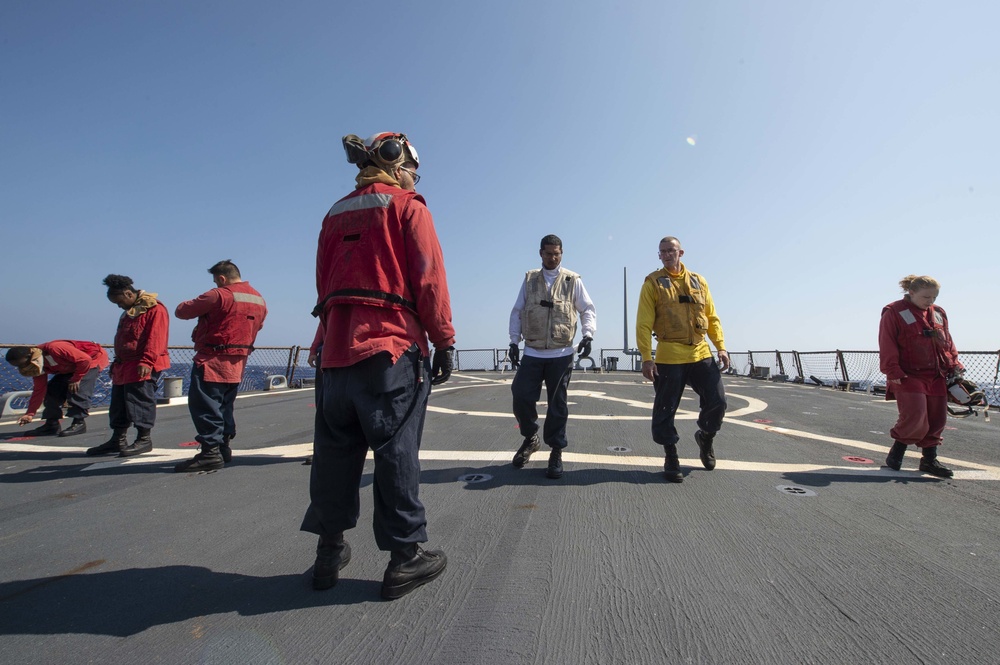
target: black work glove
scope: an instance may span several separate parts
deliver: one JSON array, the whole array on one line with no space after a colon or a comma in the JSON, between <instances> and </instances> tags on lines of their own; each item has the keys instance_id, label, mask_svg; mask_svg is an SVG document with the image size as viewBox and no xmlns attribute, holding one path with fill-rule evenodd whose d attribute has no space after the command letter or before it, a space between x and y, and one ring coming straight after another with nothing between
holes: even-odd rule
<instances>
[{"instance_id":1,"label":"black work glove","mask_svg":"<svg viewBox=\"0 0 1000 665\"><path fill-rule=\"evenodd\" d=\"M435 349L432 360L431 385L438 385L444 383L450 378L454 365L454 346L443 349Z\"/></svg>"},{"instance_id":2,"label":"black work glove","mask_svg":"<svg viewBox=\"0 0 1000 665\"><path fill-rule=\"evenodd\" d=\"M520 353L518 345L514 343L510 343L508 357L511 363L513 369L517 369L519 367L519 363Z\"/></svg>"},{"instance_id":3,"label":"black work glove","mask_svg":"<svg viewBox=\"0 0 1000 665\"><path fill-rule=\"evenodd\" d=\"M580 358L585 358L590 355L591 351L592 338L588 337L584 337L581 341L577 349Z\"/></svg>"}]
</instances>

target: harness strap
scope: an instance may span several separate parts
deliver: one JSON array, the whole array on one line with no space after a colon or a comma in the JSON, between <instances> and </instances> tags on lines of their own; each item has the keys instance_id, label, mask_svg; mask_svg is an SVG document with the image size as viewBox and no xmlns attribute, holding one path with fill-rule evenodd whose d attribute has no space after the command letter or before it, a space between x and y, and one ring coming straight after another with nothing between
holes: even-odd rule
<instances>
[{"instance_id":1,"label":"harness strap","mask_svg":"<svg viewBox=\"0 0 1000 665\"><path fill-rule=\"evenodd\" d=\"M366 298L382 300L405 307L416 313L416 303L408 300L399 295L376 290L358 289L341 289L327 294L316 306L311 313L313 317L318 317L324 312L326 303L332 298L341 296Z\"/></svg>"}]
</instances>

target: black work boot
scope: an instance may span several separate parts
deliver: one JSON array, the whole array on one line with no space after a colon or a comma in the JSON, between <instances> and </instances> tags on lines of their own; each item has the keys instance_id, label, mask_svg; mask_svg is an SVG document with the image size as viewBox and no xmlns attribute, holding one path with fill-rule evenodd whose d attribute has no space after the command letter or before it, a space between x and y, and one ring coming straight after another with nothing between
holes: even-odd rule
<instances>
[{"instance_id":1,"label":"black work boot","mask_svg":"<svg viewBox=\"0 0 1000 665\"><path fill-rule=\"evenodd\" d=\"M127 444L127 428L115 428L109 440L98 446L89 448L86 452L86 455L91 456L114 454L118 454Z\"/></svg>"},{"instance_id":2,"label":"black work boot","mask_svg":"<svg viewBox=\"0 0 1000 665\"><path fill-rule=\"evenodd\" d=\"M224 467L224 462L219 451L219 446L203 446L202 451L190 459L177 464L174 468L176 472L192 472L216 470Z\"/></svg>"},{"instance_id":3,"label":"black work boot","mask_svg":"<svg viewBox=\"0 0 1000 665\"><path fill-rule=\"evenodd\" d=\"M677 451L676 444L664 445L665 454L664 471L665 478L670 482L679 483L683 482L683 475L680 469Z\"/></svg>"},{"instance_id":4,"label":"black work boot","mask_svg":"<svg viewBox=\"0 0 1000 665\"><path fill-rule=\"evenodd\" d=\"M342 533L330 539L320 537L317 547L317 554L313 570L312 585L315 590L323 590L331 588L337 584L339 570L343 569L351 560L351 549L349 543L345 541Z\"/></svg>"},{"instance_id":5,"label":"black work boot","mask_svg":"<svg viewBox=\"0 0 1000 665\"><path fill-rule=\"evenodd\" d=\"M531 455L539 449L540 444L536 433L530 437L526 437L514 457L512 463L515 468L522 468L529 459Z\"/></svg>"},{"instance_id":6,"label":"black work boot","mask_svg":"<svg viewBox=\"0 0 1000 665\"><path fill-rule=\"evenodd\" d=\"M900 470L903 459L907 448L907 444L897 441L895 441L885 461L885 466L897 471Z\"/></svg>"},{"instance_id":7,"label":"black work boot","mask_svg":"<svg viewBox=\"0 0 1000 665\"><path fill-rule=\"evenodd\" d=\"M389 600L397 599L413 591L418 587L435 579L444 571L448 560L441 550L424 551L418 545L414 544L405 549L392 552L392 557L384 575L381 593L382 598Z\"/></svg>"},{"instance_id":8,"label":"black work boot","mask_svg":"<svg viewBox=\"0 0 1000 665\"><path fill-rule=\"evenodd\" d=\"M85 433L87 431L85 419L83 418L74 418L70 426L64 430L60 431L58 435L60 437L66 437Z\"/></svg>"},{"instance_id":9,"label":"black work boot","mask_svg":"<svg viewBox=\"0 0 1000 665\"><path fill-rule=\"evenodd\" d=\"M31 436L35 437L40 436L55 436L59 434L61 430L59 419L48 419L40 426L24 432L24 436Z\"/></svg>"},{"instance_id":10,"label":"black work boot","mask_svg":"<svg viewBox=\"0 0 1000 665\"><path fill-rule=\"evenodd\" d=\"M219 450L224 463L229 463L232 459L232 450L230 446L230 441L235 438L235 434L231 435L224 435L222 444L220 445Z\"/></svg>"},{"instance_id":11,"label":"black work boot","mask_svg":"<svg viewBox=\"0 0 1000 665\"><path fill-rule=\"evenodd\" d=\"M700 450L700 458L703 465L707 470L713 470L716 466L716 459L713 447L714 433L710 433L699 430L695 432L695 438Z\"/></svg>"},{"instance_id":12,"label":"black work boot","mask_svg":"<svg viewBox=\"0 0 1000 665\"><path fill-rule=\"evenodd\" d=\"M557 447L552 447L549 458L546 472L546 476L551 479L558 479L562 477L563 473L562 457L561 456L562 449Z\"/></svg>"},{"instance_id":13,"label":"black work boot","mask_svg":"<svg viewBox=\"0 0 1000 665\"><path fill-rule=\"evenodd\" d=\"M928 447L922 449L922 457L918 467L921 472L927 473L937 477L946 478L952 478L954 474L952 470L942 465L937 459L936 446Z\"/></svg>"},{"instance_id":14,"label":"black work boot","mask_svg":"<svg viewBox=\"0 0 1000 665\"><path fill-rule=\"evenodd\" d=\"M134 456L151 451L153 446L150 434L151 430L143 428L137 428L137 436L133 443L127 445L122 448L119 454L120 457L129 457Z\"/></svg>"}]
</instances>

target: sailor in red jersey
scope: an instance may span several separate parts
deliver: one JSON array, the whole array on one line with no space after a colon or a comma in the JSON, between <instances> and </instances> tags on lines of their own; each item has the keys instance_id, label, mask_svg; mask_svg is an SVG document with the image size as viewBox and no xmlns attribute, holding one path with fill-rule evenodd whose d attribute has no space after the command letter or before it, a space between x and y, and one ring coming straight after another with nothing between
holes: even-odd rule
<instances>
[{"instance_id":1,"label":"sailor in red jersey","mask_svg":"<svg viewBox=\"0 0 1000 665\"><path fill-rule=\"evenodd\" d=\"M383 578L381 596L387 599L398 598L442 574L447 561L443 551L423 551L418 545L427 541L425 510L419 499L419 451L430 385L445 382L450 376L455 338L442 251L425 200L415 192L419 159L415 149L404 134L380 133L363 142L353 134L343 138L349 161L359 167L355 191L337 202L326 215L319 238L316 269L318 304L313 313L323 321L320 400L317 410L310 489L311 502L300 528L320 535L313 575L314 589L327 589L337 583L338 571L350 560L350 549L343 532L356 526L360 510L359 488L368 450L374 451L374 531L377 547L392 554ZM432 368L428 368L429 342L435 347Z\"/></svg>"},{"instance_id":2,"label":"sailor in red jersey","mask_svg":"<svg viewBox=\"0 0 1000 665\"><path fill-rule=\"evenodd\" d=\"M910 275L899 281L904 293L903 298L883 308L879 331L880 370L887 376L886 400L897 400L898 420L890 432L894 441L885 465L896 470L900 469L907 445L915 444L923 452L918 470L943 478L952 478L953 472L938 461L937 451L947 419L947 382L953 374L964 374L964 368L958 359L958 353L949 331L947 313L935 303L941 286L933 277Z\"/></svg>"},{"instance_id":3,"label":"sailor in red jersey","mask_svg":"<svg viewBox=\"0 0 1000 665\"><path fill-rule=\"evenodd\" d=\"M16 367L21 375L33 378L33 388L26 413L17 422L22 426L32 422L39 407L45 405L41 417L46 421L43 425L27 432L27 436L46 436L50 435L71 436L86 432L86 423L98 375L103 368L107 367L109 360L107 353L96 342L67 340L55 340L32 347L26 346L11 347L6 354L6 361ZM67 415L74 420L66 430L61 430L60 421L63 415L63 403L68 403Z\"/></svg>"},{"instance_id":4,"label":"sailor in red jersey","mask_svg":"<svg viewBox=\"0 0 1000 665\"><path fill-rule=\"evenodd\" d=\"M174 466L177 472L192 472L222 468L232 457L230 442L235 436L234 403L249 354L267 315L266 303L260 293L243 280L237 266L229 260L223 260L208 269L217 287L192 300L179 303L174 314L180 319L199 319L191 335L196 351L193 363L188 399L189 408L197 433L196 439L201 445L201 451L194 458Z\"/></svg>"},{"instance_id":5,"label":"sailor in red jersey","mask_svg":"<svg viewBox=\"0 0 1000 665\"><path fill-rule=\"evenodd\" d=\"M115 358L110 367L112 390L109 418L113 433L107 442L87 450L87 455L115 454L126 458L152 450L151 431L155 424L157 382L162 372L170 366L168 349L169 313L156 294L136 289L131 278L123 275L109 274L102 282L107 288L107 299L123 310L119 320L114 342ZM129 427L134 425L137 431L136 439L129 445L126 438Z\"/></svg>"}]
</instances>

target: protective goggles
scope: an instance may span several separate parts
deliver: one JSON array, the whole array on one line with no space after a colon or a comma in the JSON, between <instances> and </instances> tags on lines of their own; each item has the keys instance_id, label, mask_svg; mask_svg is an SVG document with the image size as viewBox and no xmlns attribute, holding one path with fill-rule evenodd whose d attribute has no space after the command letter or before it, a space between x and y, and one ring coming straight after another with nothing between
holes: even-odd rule
<instances>
[{"instance_id":1,"label":"protective goggles","mask_svg":"<svg viewBox=\"0 0 1000 665\"><path fill-rule=\"evenodd\" d=\"M357 135L347 135L342 139L347 159L350 163L360 166L369 161L373 161L377 164L384 167L395 167L406 161L411 161L419 168L419 159L416 149L408 140L405 134L380 133L372 136L364 142Z\"/></svg>"}]
</instances>

